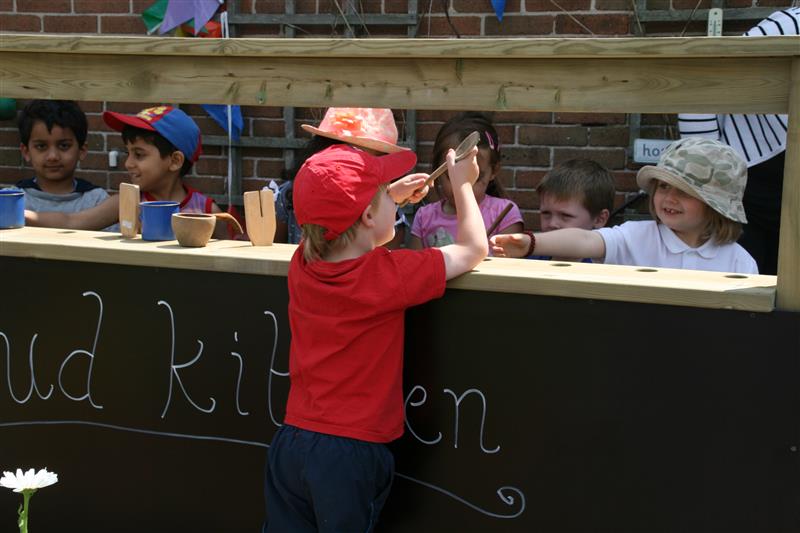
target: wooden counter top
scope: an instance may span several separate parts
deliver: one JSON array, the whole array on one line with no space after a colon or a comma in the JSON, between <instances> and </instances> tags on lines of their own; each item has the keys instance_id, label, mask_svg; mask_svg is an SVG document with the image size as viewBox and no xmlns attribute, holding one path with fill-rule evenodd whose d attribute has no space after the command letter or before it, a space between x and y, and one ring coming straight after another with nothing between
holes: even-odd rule
<instances>
[{"instance_id":1,"label":"wooden counter top","mask_svg":"<svg viewBox=\"0 0 800 533\"><path fill-rule=\"evenodd\" d=\"M767 312L774 310L777 278L773 276L744 276L736 274L670 269L656 269L609 265L489 258L473 271L448 283L448 288L459 289L595 299ZM285 276L295 245L278 244L268 247L254 247L247 241L213 241L205 248L181 248L176 241L149 242L139 239L124 239L114 233L26 227L12 230L0 230L0 256L33 258L264 275Z\"/></svg>"}]
</instances>

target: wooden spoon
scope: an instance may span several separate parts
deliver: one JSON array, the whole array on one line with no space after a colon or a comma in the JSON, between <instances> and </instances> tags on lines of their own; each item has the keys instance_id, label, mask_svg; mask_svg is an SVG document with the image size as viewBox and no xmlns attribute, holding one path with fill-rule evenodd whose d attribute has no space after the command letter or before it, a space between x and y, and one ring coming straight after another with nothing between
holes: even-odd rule
<instances>
[{"instance_id":1,"label":"wooden spoon","mask_svg":"<svg viewBox=\"0 0 800 533\"><path fill-rule=\"evenodd\" d=\"M455 161L457 162L465 158L479 142L480 134L478 131L474 131L467 136L455 149ZM430 174L426 181L426 186L430 187L435 179L447 172L447 162L444 162ZM399 205L399 207L404 207L409 202L406 200Z\"/></svg>"},{"instance_id":2,"label":"wooden spoon","mask_svg":"<svg viewBox=\"0 0 800 533\"><path fill-rule=\"evenodd\" d=\"M213 215L219 220L225 220L228 224L233 225L240 235L244 233L244 232L240 224L237 219L228 213L220 212L222 213L210 213Z\"/></svg>"}]
</instances>

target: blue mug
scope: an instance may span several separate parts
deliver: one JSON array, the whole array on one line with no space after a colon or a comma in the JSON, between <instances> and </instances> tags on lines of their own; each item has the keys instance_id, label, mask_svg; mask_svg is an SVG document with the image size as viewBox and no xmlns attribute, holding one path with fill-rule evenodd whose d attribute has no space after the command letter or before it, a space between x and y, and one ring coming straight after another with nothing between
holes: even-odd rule
<instances>
[{"instance_id":1,"label":"blue mug","mask_svg":"<svg viewBox=\"0 0 800 533\"><path fill-rule=\"evenodd\" d=\"M0 229L13 228L19 228L25 226L24 209L25 205L24 196L24 192L18 189L0 189Z\"/></svg>"},{"instance_id":2,"label":"blue mug","mask_svg":"<svg viewBox=\"0 0 800 533\"><path fill-rule=\"evenodd\" d=\"M175 240L175 236L173 232L171 222L172 214L179 212L179 203L172 201L149 201L140 203L141 212L142 240L155 241Z\"/></svg>"}]
</instances>

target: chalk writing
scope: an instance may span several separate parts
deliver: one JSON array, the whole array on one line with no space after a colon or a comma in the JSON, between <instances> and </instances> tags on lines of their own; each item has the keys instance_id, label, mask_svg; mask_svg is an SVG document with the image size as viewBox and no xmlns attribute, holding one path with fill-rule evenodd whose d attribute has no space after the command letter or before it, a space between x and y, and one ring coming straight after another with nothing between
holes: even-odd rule
<instances>
[{"instance_id":1,"label":"chalk writing","mask_svg":"<svg viewBox=\"0 0 800 533\"><path fill-rule=\"evenodd\" d=\"M240 395L240 388L242 375L244 367L242 356L236 352L231 352L231 355L238 359L239 365L239 369L236 388L235 397L235 402L237 413L244 416L249 415L250 412L242 411L239 403ZM234 340L238 343L238 332L234 332Z\"/></svg>"},{"instance_id":2,"label":"chalk writing","mask_svg":"<svg viewBox=\"0 0 800 533\"><path fill-rule=\"evenodd\" d=\"M23 404L27 402L35 391L40 398L44 400L48 399L51 395L53 391L53 387L51 384L50 389L46 395L42 395L38 388L36 381L33 359L34 347L38 333L33 334L29 347L30 388L26 397L22 399L17 398L14 392L11 381L11 345L7 336L1 331L0 336L2 336L6 347L6 354L7 382L10 394L13 400L19 404Z\"/></svg>"},{"instance_id":3,"label":"chalk writing","mask_svg":"<svg viewBox=\"0 0 800 533\"><path fill-rule=\"evenodd\" d=\"M208 398L211 400L211 406L207 409L201 407L194 402L184 386L178 371L180 369L186 368L194 364L201 357L203 350L203 342L197 338L199 346L198 352L194 359L186 363L179 365L175 365L175 324L173 312L169 304L166 301L160 300L156 304L165 306L169 312L171 329L171 341L170 356L171 360L170 371L170 379L168 395L161 418L165 418L168 409L171 401L173 388L173 379L177 379L182 391L189 402L197 409L206 413L210 413L214 411L216 404L216 400L212 397Z\"/></svg>"},{"instance_id":4,"label":"chalk writing","mask_svg":"<svg viewBox=\"0 0 800 533\"><path fill-rule=\"evenodd\" d=\"M455 404L454 443L454 448L458 448L459 423L460 405L464 398L471 394L475 394L481 399L482 405L479 445L483 452L489 454L497 453L500 449L499 445L489 451L484 445L484 431L487 408L487 402L485 396L480 390L473 388L469 389L459 396L450 389L444 388L443 392L450 395L454 398ZM429 440L422 438L414 429L408 419L408 406L419 407L427 402L427 392L425 388L419 385L415 385L407 395L404 403L405 417L405 424L411 434L420 442L427 445L433 445L439 443L442 439L442 434L440 431L436 438ZM414 401L411 399L418 390L422 393L421 399Z\"/></svg>"},{"instance_id":5,"label":"chalk writing","mask_svg":"<svg viewBox=\"0 0 800 533\"><path fill-rule=\"evenodd\" d=\"M59 370L58 377L59 387L64 395L70 399L76 401L81 401L87 399L92 407L99 409L104 408L94 402L91 395L91 382L95 356L103 315L103 305L102 298L96 293L92 291L87 291L81 294L85 297L91 295L97 299L99 306L99 312L94 340L91 352L80 349L72 351L62 363ZM65 390L62 380L62 376L64 369L68 363L75 355L86 355L89 359L89 367L87 375L86 388L86 393L81 396L73 396Z\"/></svg>"},{"instance_id":6,"label":"chalk writing","mask_svg":"<svg viewBox=\"0 0 800 533\"><path fill-rule=\"evenodd\" d=\"M275 419L272 402L272 383L273 375L284 377L288 377L290 372L280 372L274 369L277 349L278 331L278 324L276 316L271 311L264 311L264 314L272 319L274 330L274 339L268 374L268 383L267 387L268 395L268 412L271 420L276 427L283 426Z\"/></svg>"}]
</instances>

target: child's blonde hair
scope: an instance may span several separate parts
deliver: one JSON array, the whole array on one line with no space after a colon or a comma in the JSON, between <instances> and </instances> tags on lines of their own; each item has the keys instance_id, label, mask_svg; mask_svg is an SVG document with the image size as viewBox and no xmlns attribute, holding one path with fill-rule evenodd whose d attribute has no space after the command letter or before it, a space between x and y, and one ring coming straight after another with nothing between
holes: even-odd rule
<instances>
[{"instance_id":1,"label":"child's blonde hair","mask_svg":"<svg viewBox=\"0 0 800 533\"><path fill-rule=\"evenodd\" d=\"M305 261L310 262L318 260L332 252L343 248L352 242L355 238L357 229L361 224L360 216L355 223L333 240L326 240L324 236L328 229L318 224L305 224L301 225L302 231L302 240L304 247L303 253ZM371 200L369 205L374 208L377 208L380 202L381 195L386 193L389 184L380 184L377 191Z\"/></svg>"},{"instance_id":2,"label":"child's blonde hair","mask_svg":"<svg viewBox=\"0 0 800 533\"><path fill-rule=\"evenodd\" d=\"M742 226L740 223L727 218L709 206L709 205L703 201L706 223L701 234L701 238L704 242L712 239L717 245L732 243L736 242L741 235L742 231ZM655 191L660 181L654 178L648 185L647 191L649 195L649 211L651 215L658 223L662 223L656 213L654 202Z\"/></svg>"}]
</instances>

